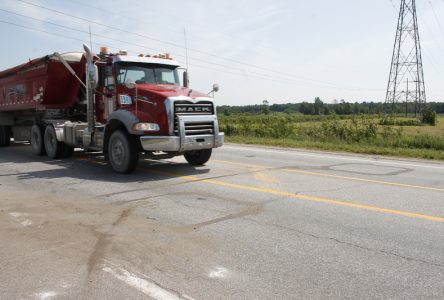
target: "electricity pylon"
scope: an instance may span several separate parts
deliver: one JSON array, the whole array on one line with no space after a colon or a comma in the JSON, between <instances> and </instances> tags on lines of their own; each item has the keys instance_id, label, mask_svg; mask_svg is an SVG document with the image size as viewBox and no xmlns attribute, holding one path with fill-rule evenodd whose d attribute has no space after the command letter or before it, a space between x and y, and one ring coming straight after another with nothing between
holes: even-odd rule
<instances>
[{"instance_id":1,"label":"electricity pylon","mask_svg":"<svg viewBox=\"0 0 444 300\"><path fill-rule=\"evenodd\" d=\"M388 111L394 112L396 103L400 102L411 103L415 103L415 115L421 111L426 101L426 97L423 68L420 39L418 27L416 7L415 0L401 0L401 3L395 41L385 103Z\"/></svg>"}]
</instances>

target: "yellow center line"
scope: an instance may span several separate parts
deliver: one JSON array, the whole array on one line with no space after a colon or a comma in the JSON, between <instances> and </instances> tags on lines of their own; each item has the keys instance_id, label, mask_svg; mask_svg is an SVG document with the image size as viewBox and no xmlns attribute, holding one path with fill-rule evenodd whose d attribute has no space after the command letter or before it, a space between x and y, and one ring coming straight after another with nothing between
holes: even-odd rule
<instances>
[{"instance_id":1,"label":"yellow center line","mask_svg":"<svg viewBox=\"0 0 444 300\"><path fill-rule=\"evenodd\" d=\"M285 196L290 198L334 205L354 208L383 213L404 216L419 219L424 219L444 223L444 217L440 217L405 211L390 209L374 206L357 204L350 202L319 197L296 194L289 192L267 189L251 186L232 183L210 179L205 179L193 176L177 174L176 173L153 170L139 169L145 172L159 174L178 178L193 182L200 182L212 184L227 187L275 195L280 196Z\"/></svg>"},{"instance_id":2,"label":"yellow center line","mask_svg":"<svg viewBox=\"0 0 444 300\"><path fill-rule=\"evenodd\" d=\"M444 217L440 217L404 211L397 210L378 207L377 206L363 205L350 202L318 197L298 194L270 189L259 188L257 187L226 182L217 180L200 178L199 177L180 174L176 173L150 169L146 169L139 167L138 170L147 173L153 173L185 180L191 182L202 182L227 187L244 190L280 196L285 196L290 198L320 203L338 205L336 206L348 207L383 213L387 214L403 216L418 219L422 219L444 223ZM89 162L93 164L103 164L102 162L94 161L93 160L79 159L81 160Z\"/></svg>"},{"instance_id":3,"label":"yellow center line","mask_svg":"<svg viewBox=\"0 0 444 300\"><path fill-rule=\"evenodd\" d=\"M317 172L298 170L284 168L280 170L288 172L309 175L333 178L364 182L393 186L410 188L426 190L441 192L444 192L444 188L438 188L423 186L413 185L393 182L377 180L368 179L355 177L336 175ZM220 160L211 160L211 162L227 164L236 165L250 168L259 169L262 171L267 170L273 170L276 168L266 166L262 166L235 162Z\"/></svg>"}]
</instances>

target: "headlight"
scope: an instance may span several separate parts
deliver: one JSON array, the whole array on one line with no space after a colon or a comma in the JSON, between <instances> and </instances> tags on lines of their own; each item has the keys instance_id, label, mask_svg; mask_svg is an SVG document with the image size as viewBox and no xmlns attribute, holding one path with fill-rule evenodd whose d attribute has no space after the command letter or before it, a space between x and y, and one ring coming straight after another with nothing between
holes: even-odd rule
<instances>
[{"instance_id":1,"label":"headlight","mask_svg":"<svg viewBox=\"0 0 444 300\"><path fill-rule=\"evenodd\" d=\"M160 129L159 125L155 123L138 123L134 124L133 127L132 127L134 131L159 131Z\"/></svg>"}]
</instances>

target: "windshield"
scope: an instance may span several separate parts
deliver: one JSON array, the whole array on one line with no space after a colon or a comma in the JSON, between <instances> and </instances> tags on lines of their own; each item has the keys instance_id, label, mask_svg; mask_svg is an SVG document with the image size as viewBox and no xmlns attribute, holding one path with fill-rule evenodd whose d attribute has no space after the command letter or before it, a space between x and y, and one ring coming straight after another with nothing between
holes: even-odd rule
<instances>
[{"instance_id":1,"label":"windshield","mask_svg":"<svg viewBox=\"0 0 444 300\"><path fill-rule=\"evenodd\" d=\"M119 63L117 66L117 80L118 84L123 84L129 79L137 84L159 84L180 85L179 77L176 66L154 64L142 63Z\"/></svg>"}]
</instances>

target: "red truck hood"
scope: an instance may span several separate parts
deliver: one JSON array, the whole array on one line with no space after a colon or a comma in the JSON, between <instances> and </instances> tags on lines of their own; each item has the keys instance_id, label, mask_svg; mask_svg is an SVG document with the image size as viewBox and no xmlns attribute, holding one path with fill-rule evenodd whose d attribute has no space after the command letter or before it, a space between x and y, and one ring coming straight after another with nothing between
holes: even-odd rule
<instances>
[{"instance_id":1,"label":"red truck hood","mask_svg":"<svg viewBox=\"0 0 444 300\"><path fill-rule=\"evenodd\" d=\"M139 95L148 94L154 94L163 98L176 97L182 96L194 98L203 97L208 97L208 95L192 90L190 95L190 89L179 86L172 85L154 84L138 84L137 86Z\"/></svg>"}]
</instances>

